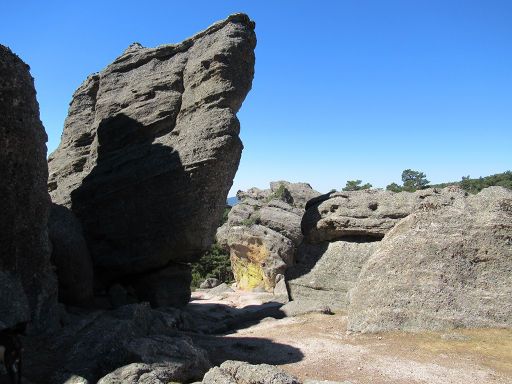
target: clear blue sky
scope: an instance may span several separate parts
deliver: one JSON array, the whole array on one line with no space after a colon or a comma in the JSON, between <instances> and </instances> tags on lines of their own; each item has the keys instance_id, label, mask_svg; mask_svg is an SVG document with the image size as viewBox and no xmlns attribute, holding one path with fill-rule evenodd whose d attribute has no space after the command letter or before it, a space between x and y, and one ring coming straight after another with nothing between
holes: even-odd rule
<instances>
[{"instance_id":1,"label":"clear blue sky","mask_svg":"<svg viewBox=\"0 0 512 384\"><path fill-rule=\"evenodd\" d=\"M444 0L248 1L43 1L3 0L1 10L0 43L8 46L30 65L35 78L42 119L49 136L48 146L51 153L58 145L69 102L74 91L89 74L101 70L135 40L147 47L178 42L234 12L245 12L255 21L258 38L256 72L252 90L239 113L242 129L241 136L245 147L231 193L254 186L265 188L270 180L306 181L321 192L343 187L347 179L362 179L380 188L393 181L399 182L402 169L409 168L424 171L432 182L459 180L463 175L482 176L512 169L512 0L455 1Z\"/></svg>"}]
</instances>

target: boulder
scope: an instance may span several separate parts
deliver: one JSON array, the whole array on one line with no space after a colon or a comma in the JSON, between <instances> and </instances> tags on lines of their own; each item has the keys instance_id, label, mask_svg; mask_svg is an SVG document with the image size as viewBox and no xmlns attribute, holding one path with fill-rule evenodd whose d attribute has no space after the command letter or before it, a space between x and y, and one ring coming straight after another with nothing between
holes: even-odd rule
<instances>
[{"instance_id":1,"label":"boulder","mask_svg":"<svg viewBox=\"0 0 512 384\"><path fill-rule=\"evenodd\" d=\"M308 303L314 303L313 308L329 308L334 311L346 310L349 302L349 293L358 279L362 267L377 247L378 242L358 242L336 241L331 243L311 244L303 244L298 250L295 265L287 270L286 276L291 300L304 302L302 306L306 308L312 307ZM307 312L308 310L301 311L297 311L297 313Z\"/></svg>"},{"instance_id":2,"label":"boulder","mask_svg":"<svg viewBox=\"0 0 512 384\"><path fill-rule=\"evenodd\" d=\"M465 192L458 188L452 188L438 189L432 188L413 192L403 192L397 193L389 191L375 190L366 190L328 193L309 201L302 222L302 232L305 236L308 243L319 243L327 241L346 240L357 237L356 241L365 240L379 240L401 220L417 209L433 205L451 205L455 199L464 196Z\"/></svg>"},{"instance_id":3,"label":"boulder","mask_svg":"<svg viewBox=\"0 0 512 384\"><path fill-rule=\"evenodd\" d=\"M299 380L283 371L278 367L266 364L253 365L245 362L239 361L227 360L218 367L214 367L207 372L202 381L203 384L300 384Z\"/></svg>"},{"instance_id":4,"label":"boulder","mask_svg":"<svg viewBox=\"0 0 512 384\"><path fill-rule=\"evenodd\" d=\"M251 87L254 71L255 25L245 14L235 14L178 44L147 48L135 43L103 70L90 76L76 91L71 102L60 145L49 157L49 189L53 202L71 208L82 224L97 277L106 285L119 281L126 276L134 276L167 267L171 263L187 263L199 259L213 241L240 158L242 145L239 135L240 126L236 114Z\"/></svg>"},{"instance_id":5,"label":"boulder","mask_svg":"<svg viewBox=\"0 0 512 384\"><path fill-rule=\"evenodd\" d=\"M210 289L216 287L222 283L216 278L207 278L200 284L200 288L203 289Z\"/></svg>"},{"instance_id":6,"label":"boulder","mask_svg":"<svg viewBox=\"0 0 512 384\"><path fill-rule=\"evenodd\" d=\"M273 291L277 282L276 276L284 274L286 268L292 265L296 250L303 238L300 227L305 201L320 194L305 183L290 183L283 181L271 183L271 188L267 190L252 188L246 192L238 191L237 196L241 201L229 211L227 222L217 230L217 241L222 247L229 249L232 267L238 287L245 290L263 289L269 292Z\"/></svg>"},{"instance_id":7,"label":"boulder","mask_svg":"<svg viewBox=\"0 0 512 384\"><path fill-rule=\"evenodd\" d=\"M25 322L31 319L31 330L48 330L57 324L57 281L50 262L50 247L47 228L50 200L46 185L48 174L46 159L46 134L39 117L39 108L32 78L27 65L6 47L0 45L0 200L0 247L2 255L0 261L0 282L2 293L0 300L0 327L7 327L16 322ZM8 315L4 313L4 308L11 306L17 310Z\"/></svg>"},{"instance_id":8,"label":"boulder","mask_svg":"<svg viewBox=\"0 0 512 384\"><path fill-rule=\"evenodd\" d=\"M393 330L435 330L464 327L512 327L512 191L501 187L490 187L476 195L455 199L452 205L434 204L424 206L398 223L385 237L363 267L351 296L348 328L353 331L371 332Z\"/></svg>"},{"instance_id":9,"label":"boulder","mask_svg":"<svg viewBox=\"0 0 512 384\"><path fill-rule=\"evenodd\" d=\"M165 384L172 382L190 382L194 380L201 379L211 366L205 351L194 346L189 338L183 336L179 337L173 337L158 335L138 339L134 339L126 344L126 348L132 355L135 360L143 363L133 363L119 368L99 380L97 384L136 384L149 383L156 384L160 383Z\"/></svg>"},{"instance_id":10,"label":"boulder","mask_svg":"<svg viewBox=\"0 0 512 384\"><path fill-rule=\"evenodd\" d=\"M48 355L53 357L57 366L46 368L54 371L52 382L62 382L74 375L90 382L95 382L109 373L114 373L106 378L114 380L127 375L131 368L117 369L133 363L142 363L176 377L185 381L201 377L208 370L209 365L204 351L195 347L189 337L178 334L176 327L178 320L174 314L151 309L147 303L127 305L113 311L99 312L79 316L64 328L52 342Z\"/></svg>"},{"instance_id":11,"label":"boulder","mask_svg":"<svg viewBox=\"0 0 512 384\"><path fill-rule=\"evenodd\" d=\"M253 290L259 288L263 288L268 291L272 291L276 283L275 279L278 274L283 274L287 267L292 265L293 261L295 248L292 241L279 233L266 227L259 225L251 225L250 227L242 226L237 226L230 228L227 238L225 242L229 244L231 263L234 276L237 283L237 287L243 290Z\"/></svg>"},{"instance_id":12,"label":"boulder","mask_svg":"<svg viewBox=\"0 0 512 384\"><path fill-rule=\"evenodd\" d=\"M85 239L83 235L82 226L73 213L68 208L56 204L52 204L48 224L49 235L52 246L51 260L56 267L59 289L58 291L59 301L71 305L80 305L85 304L91 301L93 296L93 269L92 262Z\"/></svg>"}]
</instances>

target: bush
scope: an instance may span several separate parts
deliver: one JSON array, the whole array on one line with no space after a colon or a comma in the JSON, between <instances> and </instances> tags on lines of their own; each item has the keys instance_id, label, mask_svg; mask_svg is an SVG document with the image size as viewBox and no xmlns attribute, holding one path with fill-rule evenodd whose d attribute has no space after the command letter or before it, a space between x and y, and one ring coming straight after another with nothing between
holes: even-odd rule
<instances>
[{"instance_id":1,"label":"bush","mask_svg":"<svg viewBox=\"0 0 512 384\"><path fill-rule=\"evenodd\" d=\"M341 190L346 191L355 191L369 189L373 186L369 183L362 185L361 186L362 180L349 180L346 182L346 186Z\"/></svg>"},{"instance_id":2,"label":"bush","mask_svg":"<svg viewBox=\"0 0 512 384\"><path fill-rule=\"evenodd\" d=\"M207 278L214 277L223 282L230 283L234 281L229 254L216 243L214 243L210 249L196 262L192 264L192 282L191 286L194 288L198 288L201 283Z\"/></svg>"}]
</instances>

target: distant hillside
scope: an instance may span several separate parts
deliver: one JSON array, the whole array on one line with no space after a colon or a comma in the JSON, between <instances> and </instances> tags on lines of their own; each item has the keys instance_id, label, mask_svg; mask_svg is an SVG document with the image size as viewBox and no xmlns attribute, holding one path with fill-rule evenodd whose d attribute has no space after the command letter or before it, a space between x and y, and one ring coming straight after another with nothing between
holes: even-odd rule
<instances>
[{"instance_id":1,"label":"distant hillside","mask_svg":"<svg viewBox=\"0 0 512 384\"><path fill-rule=\"evenodd\" d=\"M226 202L228 206L233 206L237 204L238 204L239 201L237 197L235 196L231 197L228 197Z\"/></svg>"},{"instance_id":2,"label":"distant hillside","mask_svg":"<svg viewBox=\"0 0 512 384\"><path fill-rule=\"evenodd\" d=\"M483 189L490 186L501 186L512 190L512 171L507 171L502 173L476 178L470 178L470 176L462 177L462 180L460 181L431 185L428 187L442 188L451 185L458 185L465 190L471 193L478 193Z\"/></svg>"}]
</instances>

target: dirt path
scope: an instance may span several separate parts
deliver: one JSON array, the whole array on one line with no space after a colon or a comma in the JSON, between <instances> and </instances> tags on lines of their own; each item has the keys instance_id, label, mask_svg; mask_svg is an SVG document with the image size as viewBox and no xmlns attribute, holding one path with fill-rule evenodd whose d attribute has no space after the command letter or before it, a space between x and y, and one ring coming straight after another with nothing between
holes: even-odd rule
<instances>
[{"instance_id":1,"label":"dirt path","mask_svg":"<svg viewBox=\"0 0 512 384\"><path fill-rule=\"evenodd\" d=\"M308 314L303 316L278 320L267 319L258 324L224 336L202 336L196 341L209 351L212 362L218 364L227 359L243 360L253 363L266 363L278 365L301 380L310 379L345 381L355 384L405 384L418 383L441 384L512 384L512 330L481 329L451 331L442 333L429 332L421 333L406 333L400 332L376 334L354 334L346 331L346 317L341 315Z\"/></svg>"},{"instance_id":2,"label":"dirt path","mask_svg":"<svg viewBox=\"0 0 512 384\"><path fill-rule=\"evenodd\" d=\"M464 330L446 333L423 333L419 334L401 333L388 333L377 335L346 334L346 317L337 315L332 316L315 314L300 317L269 321L237 332L227 337L235 339L248 337L269 340L280 345L288 345L299 350L303 356L299 361L281 364L282 368L303 380L309 378L339 381L348 380L353 383L393 383L468 384L497 383L512 384L512 331L500 330ZM262 353L272 353L272 344L268 343L268 351L258 351Z\"/></svg>"}]
</instances>

